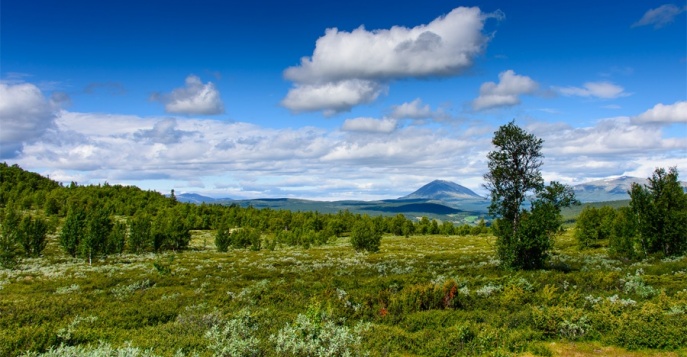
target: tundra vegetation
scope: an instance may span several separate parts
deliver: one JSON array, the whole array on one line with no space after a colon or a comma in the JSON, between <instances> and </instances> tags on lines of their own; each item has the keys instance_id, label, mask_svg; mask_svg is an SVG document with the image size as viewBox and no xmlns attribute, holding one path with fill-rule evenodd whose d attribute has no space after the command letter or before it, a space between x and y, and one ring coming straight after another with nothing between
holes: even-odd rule
<instances>
[{"instance_id":1,"label":"tundra vegetation","mask_svg":"<svg viewBox=\"0 0 687 357\"><path fill-rule=\"evenodd\" d=\"M614 222L610 233L589 233L589 242L581 245L576 228L564 225L548 243L547 257L537 269L505 269L498 252L499 239L483 224L459 227L427 219L413 221L401 215L390 217L367 217L344 211L329 215L232 206L183 204L157 193L117 185L81 186L75 183L66 187L16 166L0 165L0 201L2 224L0 243L0 356L83 356L87 355L128 356L323 356L586 355L687 354L687 257L684 253L685 226L642 227L645 212L666 207L684 213L684 208L652 191L651 183L628 208L615 211L613 219L602 218L599 222ZM673 169L656 175L671 182ZM655 216L652 225L666 223ZM622 250L629 244L632 254ZM631 225L616 224L624 219Z\"/></svg>"}]
</instances>

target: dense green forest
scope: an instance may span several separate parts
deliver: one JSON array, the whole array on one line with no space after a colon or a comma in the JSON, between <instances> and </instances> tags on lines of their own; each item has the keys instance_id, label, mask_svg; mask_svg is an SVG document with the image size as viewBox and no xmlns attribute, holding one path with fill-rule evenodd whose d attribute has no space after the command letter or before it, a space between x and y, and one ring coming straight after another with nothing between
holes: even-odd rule
<instances>
[{"instance_id":1,"label":"dense green forest","mask_svg":"<svg viewBox=\"0 0 687 357\"><path fill-rule=\"evenodd\" d=\"M655 194L651 187L636 190L645 207L635 201L620 208L587 206L579 209L578 226L565 225L557 232L544 267L527 270L506 269L496 257L496 239L485 224L458 227L426 218L414 221L402 215L369 217L344 211L333 214L177 202L174 197L133 187L105 184L95 186L63 185L14 165L0 164L0 203L2 222L0 241L0 356L37 355L64 356L106 355L111 356L439 356L472 355L512 356L595 355L683 355L687 353L687 257L683 250L684 227L669 222L681 222L686 207L671 205L685 196ZM630 213L661 206L675 214L668 223L664 214L652 214L651 225L626 224ZM654 178L661 184L671 171ZM666 228L658 232L654 226L663 224Z\"/></svg>"}]
</instances>

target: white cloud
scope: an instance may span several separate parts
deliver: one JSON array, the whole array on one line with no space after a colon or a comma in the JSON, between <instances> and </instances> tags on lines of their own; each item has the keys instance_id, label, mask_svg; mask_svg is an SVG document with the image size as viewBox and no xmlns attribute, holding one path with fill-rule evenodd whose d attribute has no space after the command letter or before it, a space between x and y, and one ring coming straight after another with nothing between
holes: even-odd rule
<instances>
[{"instance_id":1,"label":"white cloud","mask_svg":"<svg viewBox=\"0 0 687 357\"><path fill-rule=\"evenodd\" d=\"M673 22L675 17L685 11L687 7L683 7L681 8L675 5L671 4L666 4L656 8L648 10L643 16L643 17L632 25L632 27L637 27L649 25L653 25L655 29L661 28Z\"/></svg>"},{"instance_id":2,"label":"white cloud","mask_svg":"<svg viewBox=\"0 0 687 357\"><path fill-rule=\"evenodd\" d=\"M588 82L584 83L583 87L558 87L556 88L561 94L569 96L594 97L604 99L612 99L632 95L629 93L625 92L623 87L607 81L603 81L599 82Z\"/></svg>"},{"instance_id":3,"label":"white cloud","mask_svg":"<svg viewBox=\"0 0 687 357\"><path fill-rule=\"evenodd\" d=\"M684 154L687 138L667 138L658 126L650 126L632 125L630 117L616 117L599 120L594 126L575 128L563 123L538 123L528 126L528 130L544 140L543 152L545 157L543 170L556 175L551 179L560 179L567 182L584 182L590 179L629 174L651 162L668 164L664 166L678 166L687 170L687 159Z\"/></svg>"},{"instance_id":4,"label":"white cloud","mask_svg":"<svg viewBox=\"0 0 687 357\"><path fill-rule=\"evenodd\" d=\"M635 123L687 123L687 101L681 101L673 104L665 105L661 103L657 104L652 108L633 118L632 122Z\"/></svg>"},{"instance_id":5,"label":"white cloud","mask_svg":"<svg viewBox=\"0 0 687 357\"><path fill-rule=\"evenodd\" d=\"M423 105L421 98L417 98L410 102L406 102L400 105L394 106L392 112L391 117L399 119L424 119L431 118L435 117L438 113L433 112L428 104Z\"/></svg>"},{"instance_id":6,"label":"white cloud","mask_svg":"<svg viewBox=\"0 0 687 357\"><path fill-rule=\"evenodd\" d=\"M554 145L550 148L554 153L564 155L598 155L621 154L640 154L650 151L658 152L678 149L687 142L687 139L663 139L660 128L632 125L629 117L618 117L601 120L593 127L579 128L569 128L565 130L557 129L551 132L549 141ZM621 156L616 159L621 160Z\"/></svg>"},{"instance_id":7,"label":"white cloud","mask_svg":"<svg viewBox=\"0 0 687 357\"><path fill-rule=\"evenodd\" d=\"M321 84L297 84L294 88L290 89L286 97L282 102L283 105L295 112L303 112L323 110L327 116L342 112L350 111L351 108L357 105L374 101L380 94L386 91L385 86L373 81L353 79Z\"/></svg>"},{"instance_id":8,"label":"white cloud","mask_svg":"<svg viewBox=\"0 0 687 357\"><path fill-rule=\"evenodd\" d=\"M528 76L517 75L512 69L499 73L499 83L487 82L481 85L479 97L472 102L473 109L478 110L507 106L511 106L519 104L520 100L519 96L523 94L533 94L538 88L538 84Z\"/></svg>"},{"instance_id":9,"label":"white cloud","mask_svg":"<svg viewBox=\"0 0 687 357\"><path fill-rule=\"evenodd\" d=\"M224 112L224 106L219 93L214 84L210 82L203 84L199 77L190 74L185 81L185 87L175 89L169 94L163 94L155 93L151 96L151 100L158 101L165 104L165 111L169 113L192 115L209 115L220 114Z\"/></svg>"},{"instance_id":10,"label":"white cloud","mask_svg":"<svg viewBox=\"0 0 687 357\"><path fill-rule=\"evenodd\" d=\"M54 127L55 111L55 106L48 101L39 88L32 84L28 83L12 84L0 83L0 158L13 158L21 151L24 144L37 140L49 129Z\"/></svg>"},{"instance_id":11,"label":"white cloud","mask_svg":"<svg viewBox=\"0 0 687 357\"><path fill-rule=\"evenodd\" d=\"M312 56L302 58L300 65L287 68L284 72L284 77L295 83L295 87L290 90L282 104L293 111L313 111L326 110L337 112L348 109L352 106L368 102L377 98L365 91L374 85L358 86L359 94L354 96L349 92L343 93L347 96L340 100L336 98L326 101L318 101L314 104L309 102L311 96L300 93L304 91L318 93L332 87L341 87L345 83L353 80L374 83L378 87L396 79L433 77L455 75L471 66L475 57L483 52L489 37L481 33L487 18L500 18L504 15L500 12L485 14L476 7L469 8L459 7L427 24L409 28L400 26L384 29L368 31L362 26L350 32L331 28L326 30L325 35L318 39ZM344 107L341 102L347 103Z\"/></svg>"},{"instance_id":12,"label":"white cloud","mask_svg":"<svg viewBox=\"0 0 687 357\"><path fill-rule=\"evenodd\" d=\"M341 128L342 131L359 132L382 133L390 133L397 129L397 120L389 118L378 119L361 117L362 118L346 119Z\"/></svg>"},{"instance_id":13,"label":"white cloud","mask_svg":"<svg viewBox=\"0 0 687 357\"><path fill-rule=\"evenodd\" d=\"M54 119L54 128L43 133L39 140L27 140L12 162L30 170L38 169L55 179L85 183L109 182L136 185L145 189L195 191L204 184L203 193L226 197L293 197L319 199L378 199L400 197L436 178L447 178L481 192L482 175L487 171L486 153L492 149L491 140L496 127L481 121L462 122L450 127L417 125L411 121L399 127L395 118L351 118L341 128L329 130L311 127L276 129L242 122L176 117L146 117L70 112L63 109ZM642 171L653 165L678 166L681 171L687 170L687 159L684 154L687 138L664 133L659 125L635 125L634 118L619 117L601 120L589 127L576 128L566 124L529 121L525 129L544 139L545 164L542 168L546 178L581 182L587 179ZM425 107L418 101L417 109ZM32 109L25 105L21 111Z\"/></svg>"},{"instance_id":14,"label":"white cloud","mask_svg":"<svg viewBox=\"0 0 687 357\"><path fill-rule=\"evenodd\" d=\"M155 123L152 129L143 129L139 130L133 134L136 139L147 140L151 142L167 144L179 143L184 135L188 135L193 133L178 130L176 129L177 123L176 118L166 118Z\"/></svg>"}]
</instances>

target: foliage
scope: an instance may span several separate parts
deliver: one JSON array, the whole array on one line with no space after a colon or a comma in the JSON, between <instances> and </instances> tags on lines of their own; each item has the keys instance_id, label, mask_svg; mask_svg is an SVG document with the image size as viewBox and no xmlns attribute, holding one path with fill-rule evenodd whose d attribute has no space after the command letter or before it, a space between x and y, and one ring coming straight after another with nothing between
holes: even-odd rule
<instances>
[{"instance_id":1,"label":"foliage","mask_svg":"<svg viewBox=\"0 0 687 357\"><path fill-rule=\"evenodd\" d=\"M631 259L637 258L639 250L635 248L635 242L638 234L637 231L637 217L629 207L621 207L616 211L613 222L611 226L613 230L609 242L609 251L612 256L625 257Z\"/></svg>"},{"instance_id":2,"label":"foliage","mask_svg":"<svg viewBox=\"0 0 687 357\"><path fill-rule=\"evenodd\" d=\"M599 208L592 206L587 206L582 211L577 219L576 225L575 236L577 238L580 248L588 248L601 241L610 238L613 234L613 228L616 217L616 212L613 208L606 206Z\"/></svg>"},{"instance_id":3,"label":"foliage","mask_svg":"<svg viewBox=\"0 0 687 357\"><path fill-rule=\"evenodd\" d=\"M258 328L257 322L250 314L249 309L244 309L239 312L237 317L227 322L223 325L215 325L206 332L205 336L210 342L207 349L212 350L215 356L239 357L261 356L260 341L254 336Z\"/></svg>"},{"instance_id":4,"label":"foliage","mask_svg":"<svg viewBox=\"0 0 687 357\"><path fill-rule=\"evenodd\" d=\"M116 221L113 226L107 241L106 253L111 254L123 254L126 243L127 237L127 226L125 222L120 221Z\"/></svg>"},{"instance_id":5,"label":"foliage","mask_svg":"<svg viewBox=\"0 0 687 357\"><path fill-rule=\"evenodd\" d=\"M375 252L379 251L382 235L370 217L364 216L355 223L352 229L350 239L351 244L355 250L360 251L364 250L370 252Z\"/></svg>"},{"instance_id":6,"label":"foliage","mask_svg":"<svg viewBox=\"0 0 687 357\"><path fill-rule=\"evenodd\" d=\"M43 218L34 218L27 214L22 220L19 229L18 240L22 247L23 247L25 256L30 257L38 257L42 253L46 246L47 242L46 237L48 229L48 224Z\"/></svg>"},{"instance_id":7,"label":"foliage","mask_svg":"<svg viewBox=\"0 0 687 357\"><path fill-rule=\"evenodd\" d=\"M81 242L85 234L86 214L80 207L76 206L70 207L62 227L60 235L60 244L65 251L72 257L76 257Z\"/></svg>"},{"instance_id":8,"label":"foliage","mask_svg":"<svg viewBox=\"0 0 687 357\"><path fill-rule=\"evenodd\" d=\"M90 265L92 262L92 258L109 254L107 241L111 233L113 225L112 221L107 212L101 208L97 208L90 212L85 225L85 231L83 237L79 243L79 248L81 256L88 259Z\"/></svg>"},{"instance_id":9,"label":"foliage","mask_svg":"<svg viewBox=\"0 0 687 357\"><path fill-rule=\"evenodd\" d=\"M260 250L261 246L261 232L253 228L247 227L236 230L230 234L229 238L231 247L235 249L242 249L250 247L252 250L256 251Z\"/></svg>"},{"instance_id":10,"label":"foliage","mask_svg":"<svg viewBox=\"0 0 687 357\"><path fill-rule=\"evenodd\" d=\"M510 122L497 130L492 141L497 150L488 153L489 164L489 172L484 175L486 182L485 187L490 191L491 197L489 213L496 218L497 254L504 266L517 269L533 269L542 267L548 257L548 252L552 246L552 240L562 225L561 208L580 203L575 199L571 188L554 181L545 187L539 168L543 165L541 150L543 141ZM531 195L536 196L531 202L531 207L529 211L523 208L524 201Z\"/></svg>"},{"instance_id":11,"label":"foliage","mask_svg":"<svg viewBox=\"0 0 687 357\"><path fill-rule=\"evenodd\" d=\"M133 253L140 253L152 248L152 226L151 221L146 214L138 214L129 219L128 223L129 227L128 241L127 242L129 251Z\"/></svg>"},{"instance_id":12,"label":"foliage","mask_svg":"<svg viewBox=\"0 0 687 357\"><path fill-rule=\"evenodd\" d=\"M215 235L215 245L218 252L227 252L228 248L231 243L231 236L230 238L231 233L225 224L221 224L217 231Z\"/></svg>"},{"instance_id":13,"label":"foliage","mask_svg":"<svg viewBox=\"0 0 687 357\"><path fill-rule=\"evenodd\" d=\"M648 185L641 186L637 184L633 184L629 193L631 198L630 206L637 217L638 224L637 229L640 236L640 243L645 255L659 252L667 256L679 255L687 251L687 195L680 185L676 166L667 170L658 167L648 181Z\"/></svg>"},{"instance_id":14,"label":"foliage","mask_svg":"<svg viewBox=\"0 0 687 357\"><path fill-rule=\"evenodd\" d=\"M357 324L353 329L334 321L327 313L322 312L316 307L311 307L306 314L299 314L293 323L288 323L274 335L270 336L270 340L275 346L275 350L278 355L295 356L360 356L365 355L360 348L362 340L362 333L369 329L369 325L362 323Z\"/></svg>"},{"instance_id":15,"label":"foliage","mask_svg":"<svg viewBox=\"0 0 687 357\"><path fill-rule=\"evenodd\" d=\"M19 245L19 231L21 219L14 205L10 202L3 211L2 218L2 226L0 240L0 266L7 268L13 268L18 264L18 260L21 253L21 249Z\"/></svg>"}]
</instances>

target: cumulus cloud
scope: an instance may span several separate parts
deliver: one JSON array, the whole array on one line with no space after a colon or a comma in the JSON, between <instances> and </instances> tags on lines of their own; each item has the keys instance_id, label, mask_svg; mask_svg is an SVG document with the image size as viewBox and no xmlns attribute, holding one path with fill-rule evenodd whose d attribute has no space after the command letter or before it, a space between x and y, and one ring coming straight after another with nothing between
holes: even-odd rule
<instances>
[{"instance_id":1,"label":"cumulus cloud","mask_svg":"<svg viewBox=\"0 0 687 357\"><path fill-rule=\"evenodd\" d=\"M653 161L657 165L665 162L669 166L687 167L687 160L684 156L684 149L687 145L687 138L670 138L665 136L659 126L633 125L631 118L623 116L598 120L593 126L576 128L564 123L538 123L528 126L528 130L544 140L543 152L546 157L544 170L553 175L550 179L559 179L565 182L584 182L594 178L622 175L634 175L638 169ZM646 177L649 173L634 176Z\"/></svg>"},{"instance_id":2,"label":"cumulus cloud","mask_svg":"<svg viewBox=\"0 0 687 357\"><path fill-rule=\"evenodd\" d=\"M417 98L410 102L406 102L400 105L394 106L392 112L391 117L399 119L425 119L434 117L437 113L433 112L428 104L423 104L421 98Z\"/></svg>"},{"instance_id":3,"label":"cumulus cloud","mask_svg":"<svg viewBox=\"0 0 687 357\"><path fill-rule=\"evenodd\" d=\"M152 129L141 129L134 133L134 137L141 140L147 140L151 142L161 143L165 144L178 143L184 135L187 135L191 133L175 129L177 125L176 118L166 118L155 123Z\"/></svg>"},{"instance_id":4,"label":"cumulus cloud","mask_svg":"<svg viewBox=\"0 0 687 357\"><path fill-rule=\"evenodd\" d=\"M562 94L568 96L593 97L604 99L611 99L632 95L629 93L625 92L624 88L611 82L603 81L599 82L585 82L582 87L557 87L556 89Z\"/></svg>"},{"instance_id":5,"label":"cumulus cloud","mask_svg":"<svg viewBox=\"0 0 687 357\"><path fill-rule=\"evenodd\" d=\"M380 119L360 117L361 118L346 119L341 128L342 131L358 132L381 133L390 133L397 129L397 122L395 119L387 118Z\"/></svg>"},{"instance_id":6,"label":"cumulus cloud","mask_svg":"<svg viewBox=\"0 0 687 357\"><path fill-rule=\"evenodd\" d=\"M28 83L12 84L0 83L0 158L13 158L20 153L24 144L32 142L38 139L48 130L54 127L55 113L55 107L45 97L39 88L32 84Z\"/></svg>"},{"instance_id":7,"label":"cumulus cloud","mask_svg":"<svg viewBox=\"0 0 687 357\"><path fill-rule=\"evenodd\" d=\"M633 118L633 123L659 123L663 124L678 123L687 123L687 101L682 101L667 105L661 103L657 104L652 108Z\"/></svg>"},{"instance_id":8,"label":"cumulus cloud","mask_svg":"<svg viewBox=\"0 0 687 357\"><path fill-rule=\"evenodd\" d=\"M185 81L185 87L174 89L171 93L167 94L153 93L151 96L151 100L164 103L166 112L175 114L198 115L209 115L220 114L224 112L224 105L221 99L220 94L212 82L203 84L199 77L190 74Z\"/></svg>"},{"instance_id":9,"label":"cumulus cloud","mask_svg":"<svg viewBox=\"0 0 687 357\"><path fill-rule=\"evenodd\" d=\"M419 25L412 28L397 26L387 29L368 31L362 26L350 32L331 28L326 30L325 35L318 39L312 56L302 58L300 65L287 68L284 72L284 77L296 84L288 93L282 105L294 111L312 111L327 110L338 112L350 109L350 107L374 100L376 96L365 95L373 85L357 86L361 93L356 96L346 92L346 103L352 103L342 107L339 100L321 101L314 104L308 103L311 97L303 94L306 88L308 93L318 93L332 87L339 87L352 80L374 83L379 87L394 80L404 78L420 78L456 75L472 65L475 57L483 52L489 37L482 33L485 21L489 18L502 18L502 12L482 13L478 7L459 7L425 25ZM351 97L358 101L350 101Z\"/></svg>"},{"instance_id":10,"label":"cumulus cloud","mask_svg":"<svg viewBox=\"0 0 687 357\"><path fill-rule=\"evenodd\" d=\"M477 120L450 127L415 125L412 121L400 127L396 118L351 118L338 129L328 130L312 127L274 129L248 123L192 118L147 117L71 112L62 109L54 119L54 128L42 134L39 140L25 140L22 150L12 161L29 170L41 169L55 179L85 183L109 182L136 185L145 189L195 191L204 184L203 194L236 198L279 197L294 197L324 200L337 199L379 199L399 197L438 177L448 178L479 191L487 165L486 154L492 147L493 125ZM580 182L590 177L617 175L641 170L653 163L687 167L684 149L687 145L687 138L664 134L659 125L635 125L633 117L620 117L601 120L589 127L576 128L567 124L529 121L525 129L546 140L543 152L546 157L544 169L545 178Z\"/></svg>"},{"instance_id":11,"label":"cumulus cloud","mask_svg":"<svg viewBox=\"0 0 687 357\"><path fill-rule=\"evenodd\" d=\"M516 74L512 69L499 73L499 83L491 82L487 82L481 85L479 97L472 102L473 109L477 110L481 110L499 107L510 106L516 105L520 103L520 95L534 93L538 88L538 84L529 77Z\"/></svg>"},{"instance_id":12,"label":"cumulus cloud","mask_svg":"<svg viewBox=\"0 0 687 357\"><path fill-rule=\"evenodd\" d=\"M288 92L286 97L281 104L295 112L303 112L323 110L325 115L330 116L337 113L349 111L353 107L360 104L369 103L375 100L379 95L387 90L386 86L376 82L367 80L352 79L320 84L298 84Z\"/></svg>"},{"instance_id":13,"label":"cumulus cloud","mask_svg":"<svg viewBox=\"0 0 687 357\"><path fill-rule=\"evenodd\" d=\"M660 128L632 125L630 117L617 117L600 120L594 127L559 129L551 133L549 141L554 144L551 148L552 152L559 154L573 155L641 154L647 151L653 151L657 152L678 149L687 142L685 138L676 140L663 138Z\"/></svg>"},{"instance_id":14,"label":"cumulus cloud","mask_svg":"<svg viewBox=\"0 0 687 357\"><path fill-rule=\"evenodd\" d=\"M666 4L656 8L648 10L641 19L634 23L632 27L637 27L649 25L653 25L655 30L661 28L673 22L675 17L685 11L687 7L683 7L681 8L673 4Z\"/></svg>"}]
</instances>

